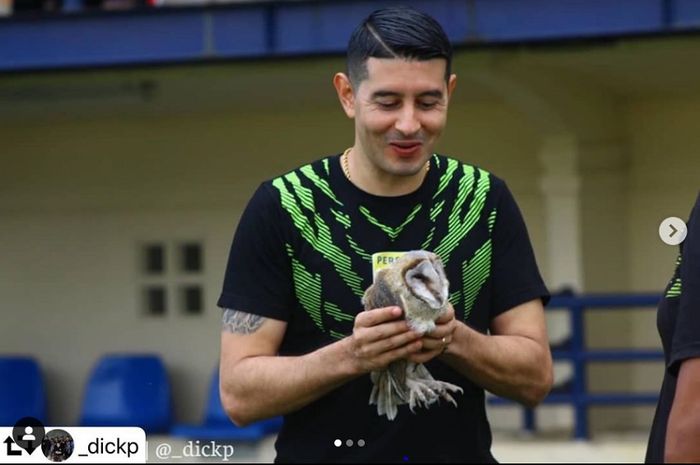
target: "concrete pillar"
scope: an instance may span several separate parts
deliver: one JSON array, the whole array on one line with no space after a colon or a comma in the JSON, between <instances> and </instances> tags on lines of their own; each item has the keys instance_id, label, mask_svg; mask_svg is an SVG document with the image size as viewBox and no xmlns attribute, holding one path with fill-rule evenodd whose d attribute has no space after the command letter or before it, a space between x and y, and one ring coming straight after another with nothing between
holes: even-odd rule
<instances>
[{"instance_id":1,"label":"concrete pillar","mask_svg":"<svg viewBox=\"0 0 700 465\"><path fill-rule=\"evenodd\" d=\"M579 156L576 136L569 134L558 134L545 137L538 157L542 166L542 176L540 180L540 186L544 204L546 240L545 257L545 278L550 291L554 293L566 289L579 293L583 290L583 262L581 240L581 177L579 171ZM556 310L546 312L550 342L555 346L569 338L571 333L571 321L569 312ZM555 387L571 379L573 368L569 362L556 362L554 366Z\"/></svg>"},{"instance_id":2,"label":"concrete pillar","mask_svg":"<svg viewBox=\"0 0 700 465\"><path fill-rule=\"evenodd\" d=\"M540 183L544 204L547 240L545 261L547 265L547 283L552 291L570 288L577 293L583 290L583 268L582 264L580 194L581 178L579 171L577 140L573 135L554 135L545 138L538 156L542 166L542 176Z\"/></svg>"}]
</instances>

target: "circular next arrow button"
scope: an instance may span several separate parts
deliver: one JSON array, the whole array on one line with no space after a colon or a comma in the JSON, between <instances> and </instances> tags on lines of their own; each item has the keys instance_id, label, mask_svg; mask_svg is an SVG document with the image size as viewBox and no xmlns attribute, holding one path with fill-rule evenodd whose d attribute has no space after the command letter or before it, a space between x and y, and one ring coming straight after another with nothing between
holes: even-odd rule
<instances>
[{"instance_id":1,"label":"circular next arrow button","mask_svg":"<svg viewBox=\"0 0 700 465\"><path fill-rule=\"evenodd\" d=\"M684 221L677 217L668 217L662 221L659 227L659 236L664 243L674 246L683 242L687 234L687 227Z\"/></svg>"}]
</instances>

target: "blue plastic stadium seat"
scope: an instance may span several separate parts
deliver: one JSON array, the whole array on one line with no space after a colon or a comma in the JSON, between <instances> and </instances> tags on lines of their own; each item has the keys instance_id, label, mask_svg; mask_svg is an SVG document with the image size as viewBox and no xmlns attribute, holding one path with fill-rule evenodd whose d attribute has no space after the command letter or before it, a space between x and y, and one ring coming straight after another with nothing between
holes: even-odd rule
<instances>
[{"instance_id":1,"label":"blue plastic stadium seat","mask_svg":"<svg viewBox=\"0 0 700 465\"><path fill-rule=\"evenodd\" d=\"M203 423L199 425L177 425L172 428L171 434L180 437L194 439L223 440L255 441L262 439L265 435L278 432L282 423L282 418L278 417L258 422L245 427L238 427L229 419L222 406L219 394L219 371L217 367L214 372L210 382L207 405Z\"/></svg>"},{"instance_id":2,"label":"blue plastic stadium seat","mask_svg":"<svg viewBox=\"0 0 700 465\"><path fill-rule=\"evenodd\" d=\"M172 421L171 401L171 391L166 369L158 355L142 354L110 354L102 357L95 366L86 387L80 424L84 426L140 426L148 433L168 433Z\"/></svg>"},{"instance_id":3,"label":"blue plastic stadium seat","mask_svg":"<svg viewBox=\"0 0 700 465\"><path fill-rule=\"evenodd\" d=\"M0 361L0 426L13 426L20 419L27 416L35 418L46 425L46 395L40 368L36 360L30 357L16 356L1 356Z\"/></svg>"}]
</instances>

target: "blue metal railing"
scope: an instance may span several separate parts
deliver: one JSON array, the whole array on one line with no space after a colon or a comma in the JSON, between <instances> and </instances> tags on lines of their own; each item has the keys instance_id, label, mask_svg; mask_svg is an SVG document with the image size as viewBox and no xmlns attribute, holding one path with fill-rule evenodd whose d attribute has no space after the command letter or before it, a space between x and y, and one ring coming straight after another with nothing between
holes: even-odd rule
<instances>
[{"instance_id":1,"label":"blue metal railing","mask_svg":"<svg viewBox=\"0 0 700 465\"><path fill-rule=\"evenodd\" d=\"M656 404L659 392L649 393L589 393L587 388L586 365L590 361L605 362L663 360L664 356L662 350L644 349L586 349L584 319L586 310L628 310L638 308L656 308L661 298L660 294L636 294L632 295L605 295L559 296L553 297L546 311L569 311L571 319L571 338L567 350L552 350L553 360L569 360L573 366L573 377L570 392L562 393L551 393L542 403L547 404L571 404L574 409L575 424L574 429L574 438L585 439L589 437L588 416L588 407L592 405L625 405ZM523 407L524 428L532 432L535 428L535 410ZM512 404L511 400L491 396L488 403L496 405Z\"/></svg>"}]
</instances>

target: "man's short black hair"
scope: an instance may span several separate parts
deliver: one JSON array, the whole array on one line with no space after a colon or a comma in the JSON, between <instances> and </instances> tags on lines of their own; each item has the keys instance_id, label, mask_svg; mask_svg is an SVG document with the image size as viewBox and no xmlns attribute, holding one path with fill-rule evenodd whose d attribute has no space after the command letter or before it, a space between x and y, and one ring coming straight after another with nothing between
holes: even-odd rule
<instances>
[{"instance_id":1,"label":"man's short black hair","mask_svg":"<svg viewBox=\"0 0 700 465\"><path fill-rule=\"evenodd\" d=\"M356 28L350 38L347 53L347 61L348 75L354 87L368 76L366 62L369 57L382 58L394 58L424 60L443 58L447 61L445 79L448 80L451 73L452 49L450 42L440 24L430 16L408 7L392 7L374 11Z\"/></svg>"}]
</instances>

